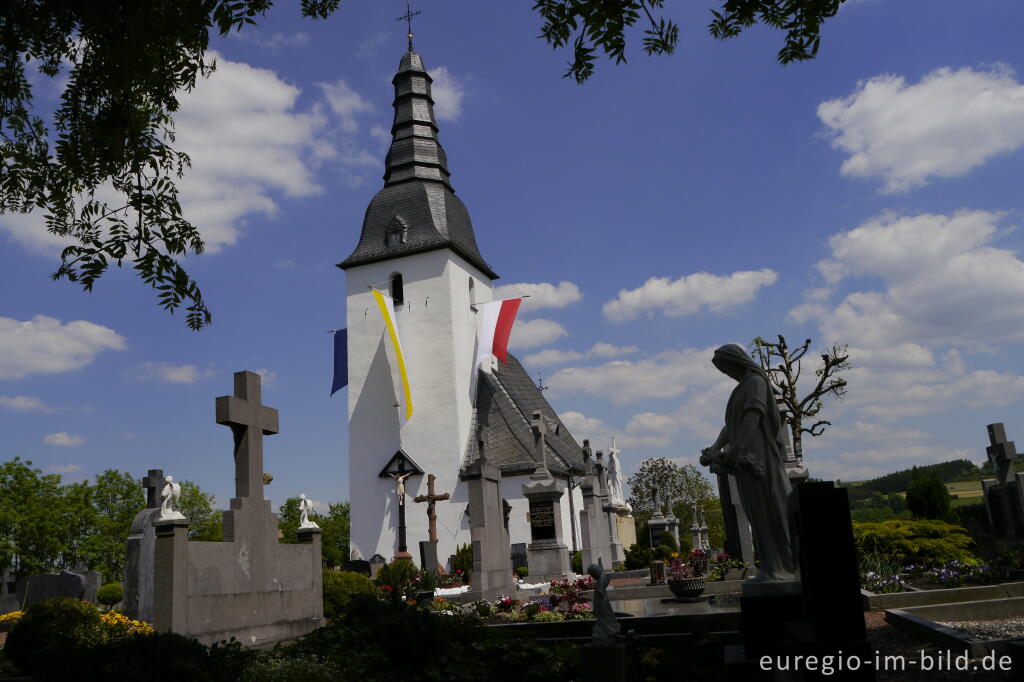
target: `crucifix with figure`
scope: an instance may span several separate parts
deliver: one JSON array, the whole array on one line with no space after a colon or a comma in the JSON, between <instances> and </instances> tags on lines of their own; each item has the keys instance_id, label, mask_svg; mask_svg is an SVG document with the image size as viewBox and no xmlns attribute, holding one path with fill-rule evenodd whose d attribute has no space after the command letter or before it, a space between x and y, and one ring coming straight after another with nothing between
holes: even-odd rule
<instances>
[{"instance_id":1,"label":"crucifix with figure","mask_svg":"<svg viewBox=\"0 0 1024 682\"><path fill-rule=\"evenodd\" d=\"M394 558L411 560L412 556L408 551L406 533L406 517L405 512L406 480L412 475L422 475L422 471L403 451L399 450L392 457L379 475L382 478L391 478L395 480L395 493L397 500L398 524L398 550Z\"/></svg>"},{"instance_id":2,"label":"crucifix with figure","mask_svg":"<svg viewBox=\"0 0 1024 682\"><path fill-rule=\"evenodd\" d=\"M443 568L438 561L437 554L437 516L435 507L436 502L450 499L450 493L436 494L435 489L435 474L428 474L428 491L426 495L420 495L413 498L416 503L427 502L428 528L428 541L420 541L420 554L421 568L428 570L433 570L443 574Z\"/></svg>"}]
</instances>

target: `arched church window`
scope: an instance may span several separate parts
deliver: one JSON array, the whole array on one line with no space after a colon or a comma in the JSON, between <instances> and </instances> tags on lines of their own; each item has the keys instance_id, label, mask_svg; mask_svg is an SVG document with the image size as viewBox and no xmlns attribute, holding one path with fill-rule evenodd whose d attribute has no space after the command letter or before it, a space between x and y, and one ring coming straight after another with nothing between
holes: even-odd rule
<instances>
[{"instance_id":1,"label":"arched church window","mask_svg":"<svg viewBox=\"0 0 1024 682\"><path fill-rule=\"evenodd\" d=\"M401 306L404 302L404 296L403 279L401 273L395 273L391 276L390 285L390 295L395 306Z\"/></svg>"}]
</instances>

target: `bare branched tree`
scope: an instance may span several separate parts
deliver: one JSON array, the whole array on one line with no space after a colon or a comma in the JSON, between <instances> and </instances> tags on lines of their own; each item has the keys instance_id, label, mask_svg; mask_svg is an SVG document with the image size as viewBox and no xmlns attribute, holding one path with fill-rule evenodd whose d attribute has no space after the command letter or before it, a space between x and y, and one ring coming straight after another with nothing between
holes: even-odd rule
<instances>
[{"instance_id":1,"label":"bare branched tree","mask_svg":"<svg viewBox=\"0 0 1024 682\"><path fill-rule=\"evenodd\" d=\"M799 347L791 349L783 336L779 334L777 343L771 343L760 337L754 338L749 347L752 357L758 361L769 377L786 411L786 421L791 433L794 452L798 460L802 460L802 438L805 433L813 437L820 435L832 423L827 420L819 419L809 426L804 425L815 419L823 408L823 398L828 395L840 400L846 393L847 381L838 374L850 368L848 349L847 345L832 344L826 353L821 354L822 365L815 371L816 382L813 389L802 398L798 397L798 383L801 373L801 361L809 350L812 340L808 339Z\"/></svg>"}]
</instances>

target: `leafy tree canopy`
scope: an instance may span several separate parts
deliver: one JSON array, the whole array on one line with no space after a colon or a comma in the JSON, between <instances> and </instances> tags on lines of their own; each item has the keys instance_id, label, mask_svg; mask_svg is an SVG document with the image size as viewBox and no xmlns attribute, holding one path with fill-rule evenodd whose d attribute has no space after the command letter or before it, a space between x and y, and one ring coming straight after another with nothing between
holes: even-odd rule
<instances>
[{"instance_id":1,"label":"leafy tree canopy","mask_svg":"<svg viewBox=\"0 0 1024 682\"><path fill-rule=\"evenodd\" d=\"M687 503L701 503L714 496L709 482L698 468L692 464L680 465L666 458L644 459L637 471L626 480L630 490L629 503L637 513L653 513L654 509L655 488L657 488L663 511L681 500Z\"/></svg>"}]
</instances>

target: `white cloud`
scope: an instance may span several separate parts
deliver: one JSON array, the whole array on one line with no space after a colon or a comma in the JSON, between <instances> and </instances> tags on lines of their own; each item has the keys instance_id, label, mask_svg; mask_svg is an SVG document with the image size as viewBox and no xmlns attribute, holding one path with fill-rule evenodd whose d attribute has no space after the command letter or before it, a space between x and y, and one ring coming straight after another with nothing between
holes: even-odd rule
<instances>
[{"instance_id":1,"label":"white cloud","mask_svg":"<svg viewBox=\"0 0 1024 682\"><path fill-rule=\"evenodd\" d=\"M520 312L530 312L546 308L562 308L580 301L582 296L577 285L567 281L561 281L556 285L549 283L515 283L496 287L493 292L494 300L527 296L522 302L520 308Z\"/></svg>"},{"instance_id":2,"label":"white cloud","mask_svg":"<svg viewBox=\"0 0 1024 682\"><path fill-rule=\"evenodd\" d=\"M593 367L571 367L560 370L547 380L554 394L562 395L578 392L602 396L617 404L627 403L650 398L669 398L677 396L694 387L711 385L721 380L721 375L710 362L714 349L686 349L675 351L665 351L654 356L637 361L615 360Z\"/></svg>"},{"instance_id":3,"label":"white cloud","mask_svg":"<svg viewBox=\"0 0 1024 682\"><path fill-rule=\"evenodd\" d=\"M43 441L46 444L65 447L72 447L80 445L84 443L85 439L81 436L69 434L65 432L58 432L44 436Z\"/></svg>"},{"instance_id":4,"label":"white cloud","mask_svg":"<svg viewBox=\"0 0 1024 682\"><path fill-rule=\"evenodd\" d=\"M609 358L634 353L639 350L637 346L626 346L622 347L603 342L597 342L589 351L584 352L548 349L526 356L523 361L528 366L547 366L574 362L589 357Z\"/></svg>"},{"instance_id":5,"label":"white cloud","mask_svg":"<svg viewBox=\"0 0 1024 682\"><path fill-rule=\"evenodd\" d=\"M1024 86L1017 82L1011 69L1004 65L997 65L985 70L940 68L924 76L918 84L908 84L905 78L894 75L880 75L859 84L848 97L821 102L817 114L833 135L833 145L850 155L841 166L842 175L857 177L881 177L885 181L884 192L899 192L926 184L932 177L959 177L998 154L1018 150L1024 143Z\"/></svg>"},{"instance_id":6,"label":"white cloud","mask_svg":"<svg viewBox=\"0 0 1024 682\"><path fill-rule=\"evenodd\" d=\"M538 318L532 320L518 321L514 324L508 347L516 349L524 349L544 345L568 335L567 330L560 324L551 320Z\"/></svg>"},{"instance_id":7,"label":"white cloud","mask_svg":"<svg viewBox=\"0 0 1024 682\"><path fill-rule=\"evenodd\" d=\"M341 127L344 132L351 133L357 132L359 128L356 118L357 114L372 111L374 106L346 84L344 80L339 79L333 83L319 83L327 103L333 113L341 118Z\"/></svg>"},{"instance_id":8,"label":"white cloud","mask_svg":"<svg viewBox=\"0 0 1024 682\"><path fill-rule=\"evenodd\" d=\"M439 66L428 70L433 80L431 87L431 92L434 103L434 110L438 120L458 120L462 113L462 100L465 94L464 79L459 79L445 66Z\"/></svg>"},{"instance_id":9,"label":"white cloud","mask_svg":"<svg viewBox=\"0 0 1024 682\"><path fill-rule=\"evenodd\" d=\"M277 378L277 373L265 368L255 369L253 372L261 377L261 384L263 388L272 388Z\"/></svg>"},{"instance_id":10,"label":"white cloud","mask_svg":"<svg viewBox=\"0 0 1024 682\"><path fill-rule=\"evenodd\" d=\"M1014 252L993 246L1002 214L975 210L961 210L950 216L925 214L910 216L886 214L873 219L853 230L833 235L829 241L831 255L818 266L835 283L846 280L850 285L880 281L884 289L852 291L835 308L821 306L809 316L819 318L823 337L876 353L891 353L895 348L909 357L916 356L918 364L929 362L927 347L939 345L959 345L978 349L1001 343L1024 341L1024 263Z\"/></svg>"},{"instance_id":11,"label":"white cloud","mask_svg":"<svg viewBox=\"0 0 1024 682\"><path fill-rule=\"evenodd\" d=\"M66 475L66 474L77 473L83 471L81 466L73 464L67 464L65 465L47 465L43 470L48 473L52 473Z\"/></svg>"},{"instance_id":12,"label":"white cloud","mask_svg":"<svg viewBox=\"0 0 1024 682\"><path fill-rule=\"evenodd\" d=\"M778 274L768 268L757 271L739 271L727 276L720 276L702 272L684 276L675 280L665 277L651 277L641 287L631 290L620 290L618 298L603 305L603 313L607 319L619 322L634 319L643 311L653 314L659 312L668 316L680 316L696 313L702 308L717 312L751 301L762 287L772 285L778 278Z\"/></svg>"},{"instance_id":13,"label":"white cloud","mask_svg":"<svg viewBox=\"0 0 1024 682\"><path fill-rule=\"evenodd\" d=\"M165 362L145 362L136 366L130 373L132 378L140 380L156 380L171 383L194 383L210 372L204 372L192 364L178 365Z\"/></svg>"},{"instance_id":14,"label":"white cloud","mask_svg":"<svg viewBox=\"0 0 1024 682\"><path fill-rule=\"evenodd\" d=\"M53 409L42 402L39 398L22 396L10 396L0 395L0 408L4 408L22 411L37 411L45 413L52 413Z\"/></svg>"},{"instance_id":15,"label":"white cloud","mask_svg":"<svg viewBox=\"0 0 1024 682\"><path fill-rule=\"evenodd\" d=\"M32 320L24 322L0 316L0 379L18 379L29 374L51 374L77 369L90 363L97 354L104 350L123 350L127 348L126 340L113 330L91 322L79 320L62 324L59 319L37 314Z\"/></svg>"},{"instance_id":16,"label":"white cloud","mask_svg":"<svg viewBox=\"0 0 1024 682\"><path fill-rule=\"evenodd\" d=\"M267 35L249 26L246 30L234 32L230 34L243 42L247 42L268 50L276 50L283 47L287 48L300 47L307 45L310 41L310 35L300 31L288 34L279 32Z\"/></svg>"}]
</instances>

